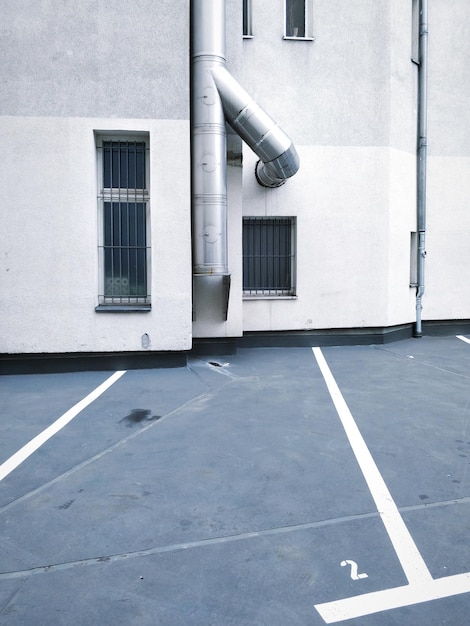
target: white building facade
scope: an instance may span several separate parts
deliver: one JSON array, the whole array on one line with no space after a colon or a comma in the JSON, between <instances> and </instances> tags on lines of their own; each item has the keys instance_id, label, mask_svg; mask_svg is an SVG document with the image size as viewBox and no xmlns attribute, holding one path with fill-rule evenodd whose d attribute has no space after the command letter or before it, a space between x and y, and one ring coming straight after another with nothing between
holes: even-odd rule
<instances>
[{"instance_id":1,"label":"white building facade","mask_svg":"<svg viewBox=\"0 0 470 626\"><path fill-rule=\"evenodd\" d=\"M1 8L2 52L0 104L1 214L0 242L0 353L8 358L23 355L186 353L196 341L240 338L251 333L386 333L400 327L411 335L416 321L417 221L418 80L419 0L206 0L206 4L225 5L226 65L231 74L291 139L300 159L300 170L279 187L261 186L254 173L259 157L227 126L226 280L193 274L195 240L192 156L194 129L191 121L190 8L189 0L114 1L3 0ZM470 188L470 76L470 6L466 0L428 0L426 248L422 318L425 330L430 322L467 322L470 318L470 293L465 278L470 269ZM204 235L210 247L211 228ZM212 169L210 158L202 167Z\"/></svg>"}]
</instances>

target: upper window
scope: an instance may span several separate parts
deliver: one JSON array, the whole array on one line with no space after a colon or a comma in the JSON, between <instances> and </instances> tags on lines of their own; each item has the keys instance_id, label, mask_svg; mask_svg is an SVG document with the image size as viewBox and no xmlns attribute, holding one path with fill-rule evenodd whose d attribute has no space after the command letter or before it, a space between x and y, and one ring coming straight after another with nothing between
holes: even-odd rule
<instances>
[{"instance_id":1,"label":"upper window","mask_svg":"<svg viewBox=\"0 0 470 626\"><path fill-rule=\"evenodd\" d=\"M243 0L243 37L252 37L253 34L252 29L252 4L251 0Z\"/></svg>"},{"instance_id":2,"label":"upper window","mask_svg":"<svg viewBox=\"0 0 470 626\"><path fill-rule=\"evenodd\" d=\"M285 38L312 39L311 14L311 4L312 0L285 0Z\"/></svg>"},{"instance_id":3,"label":"upper window","mask_svg":"<svg viewBox=\"0 0 470 626\"><path fill-rule=\"evenodd\" d=\"M149 207L148 174L148 141L142 137L131 139L98 137L99 213L100 231L99 235L100 275L99 305L103 308L120 306L125 308L136 307L150 308L149 277L148 213Z\"/></svg>"},{"instance_id":4,"label":"upper window","mask_svg":"<svg viewBox=\"0 0 470 626\"><path fill-rule=\"evenodd\" d=\"M243 217L243 292L245 296L295 296L295 227L296 219L292 217Z\"/></svg>"}]
</instances>

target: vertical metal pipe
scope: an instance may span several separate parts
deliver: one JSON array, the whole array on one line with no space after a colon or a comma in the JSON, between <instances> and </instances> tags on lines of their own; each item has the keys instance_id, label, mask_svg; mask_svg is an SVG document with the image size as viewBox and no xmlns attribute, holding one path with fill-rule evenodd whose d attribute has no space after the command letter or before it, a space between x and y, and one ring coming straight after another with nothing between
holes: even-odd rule
<instances>
[{"instance_id":1,"label":"vertical metal pipe","mask_svg":"<svg viewBox=\"0 0 470 626\"><path fill-rule=\"evenodd\" d=\"M425 259L426 253L425 246L426 224L426 184L427 162L427 75L428 53L428 5L427 0L419 0L419 57L418 80L418 148L417 171L417 227L418 235L417 268L416 321L414 337L422 337L422 300L425 289Z\"/></svg>"},{"instance_id":2,"label":"vertical metal pipe","mask_svg":"<svg viewBox=\"0 0 470 626\"><path fill-rule=\"evenodd\" d=\"M226 135L224 114L220 98L212 76L212 69L220 66L225 67L225 0L191 0L191 112L192 134L191 140L192 162L193 267L194 275L224 275L228 274L227 251L227 184L226 161Z\"/></svg>"}]
</instances>

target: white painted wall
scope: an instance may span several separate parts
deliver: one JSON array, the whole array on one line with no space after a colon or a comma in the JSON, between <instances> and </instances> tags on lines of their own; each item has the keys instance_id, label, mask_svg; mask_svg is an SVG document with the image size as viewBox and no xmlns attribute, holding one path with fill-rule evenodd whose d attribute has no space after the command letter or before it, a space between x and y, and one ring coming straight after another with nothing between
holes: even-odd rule
<instances>
[{"instance_id":1,"label":"white painted wall","mask_svg":"<svg viewBox=\"0 0 470 626\"><path fill-rule=\"evenodd\" d=\"M423 319L470 319L470 291L467 278L470 273L470 111L468 104L470 100L470 4L465 0L453 0L451 4L443 0L433 0L429 5L429 99L428 122L428 162L426 290L423 300Z\"/></svg>"},{"instance_id":2,"label":"white painted wall","mask_svg":"<svg viewBox=\"0 0 470 626\"><path fill-rule=\"evenodd\" d=\"M315 41L285 41L282 37L282 3L254 3L253 12L254 39L245 41L244 79L259 101L291 136L300 154L301 166L298 174L278 190L261 190L251 176L255 158L246 150L245 159L243 215L297 215L297 299L246 299L243 304L243 330L291 330L388 326L412 321L414 313L414 290L410 288L410 233L416 225L416 66L411 63L411 4L369 0L358 0L353 5L320 0L313 5L313 30Z\"/></svg>"},{"instance_id":3,"label":"white painted wall","mask_svg":"<svg viewBox=\"0 0 470 626\"><path fill-rule=\"evenodd\" d=\"M124 120L77 118L2 117L0 149L0 206L1 291L0 314L3 329L0 338L0 352L8 353L142 351L142 336L147 333L150 339L149 350L183 350L191 347L191 278L189 122L173 120ZM98 247L95 131L147 131L150 137L150 185L152 266L151 277L152 310L148 313L97 313L98 277Z\"/></svg>"},{"instance_id":4,"label":"white painted wall","mask_svg":"<svg viewBox=\"0 0 470 626\"><path fill-rule=\"evenodd\" d=\"M298 146L302 167L297 175L278 190L257 188L251 177L255 158L245 154L244 215L269 216L297 215L297 299L259 298L246 299L243 304L244 330L283 330L382 326L408 322L413 313L414 299L410 295L409 279L410 269L410 232L414 226L414 206L415 182L412 155L388 148Z\"/></svg>"},{"instance_id":5,"label":"white painted wall","mask_svg":"<svg viewBox=\"0 0 470 626\"><path fill-rule=\"evenodd\" d=\"M390 326L415 321L416 290L410 286L410 233L416 230L417 66L410 61L413 41L412 2L390 2L386 0L356 0L352 3L317 0L313 6L313 29L315 41L285 41L282 37L282 3L253 2L253 39L245 40L243 81L255 98L291 136L301 155L301 171L279 190L261 190L251 178L255 157L245 150L243 215L296 215L298 223L297 250L297 299L250 299L243 302L243 330L282 330ZM423 320L470 318L470 293L462 277L470 272L469 232L470 118L468 103L470 96L470 5L464 0L454 0L451 12L445 0L429 2L428 185L426 289L423 301Z\"/></svg>"},{"instance_id":6,"label":"white painted wall","mask_svg":"<svg viewBox=\"0 0 470 626\"><path fill-rule=\"evenodd\" d=\"M470 157L433 156L428 161L428 199L426 275L426 289L424 301L423 319L470 319L470 291L467 278L470 274Z\"/></svg>"}]
</instances>

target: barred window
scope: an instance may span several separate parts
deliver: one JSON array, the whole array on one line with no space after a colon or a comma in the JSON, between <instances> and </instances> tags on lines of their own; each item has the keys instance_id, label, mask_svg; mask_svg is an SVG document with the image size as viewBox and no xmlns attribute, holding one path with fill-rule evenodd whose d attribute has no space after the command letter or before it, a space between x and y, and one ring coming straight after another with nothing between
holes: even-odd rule
<instances>
[{"instance_id":1,"label":"barred window","mask_svg":"<svg viewBox=\"0 0 470 626\"><path fill-rule=\"evenodd\" d=\"M148 180L148 142L140 137L136 140L99 138L98 144L100 237L99 241L100 263L100 282L99 305L105 307L146 307L150 306L149 277L148 213L149 203Z\"/></svg>"},{"instance_id":2,"label":"barred window","mask_svg":"<svg viewBox=\"0 0 470 626\"><path fill-rule=\"evenodd\" d=\"M243 293L247 296L295 296L295 217L243 217Z\"/></svg>"}]
</instances>

